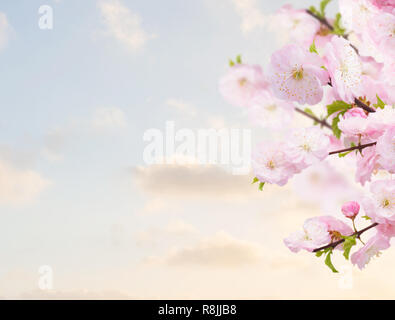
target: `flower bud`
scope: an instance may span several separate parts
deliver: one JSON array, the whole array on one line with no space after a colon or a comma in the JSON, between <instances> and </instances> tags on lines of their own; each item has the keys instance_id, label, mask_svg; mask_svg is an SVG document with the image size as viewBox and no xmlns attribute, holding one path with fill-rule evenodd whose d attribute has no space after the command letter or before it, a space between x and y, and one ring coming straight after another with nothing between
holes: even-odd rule
<instances>
[{"instance_id":1,"label":"flower bud","mask_svg":"<svg viewBox=\"0 0 395 320\"><path fill-rule=\"evenodd\" d=\"M356 202L354 201L353 201L345 203L342 207L342 212L346 218L354 219L358 214L360 209L360 205Z\"/></svg>"}]
</instances>

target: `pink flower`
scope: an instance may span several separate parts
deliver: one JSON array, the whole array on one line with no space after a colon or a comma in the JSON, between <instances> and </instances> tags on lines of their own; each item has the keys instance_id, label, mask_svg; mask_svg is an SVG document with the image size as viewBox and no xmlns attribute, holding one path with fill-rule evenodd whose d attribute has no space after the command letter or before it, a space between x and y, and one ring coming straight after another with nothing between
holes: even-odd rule
<instances>
[{"instance_id":1,"label":"pink flower","mask_svg":"<svg viewBox=\"0 0 395 320\"><path fill-rule=\"evenodd\" d=\"M381 223L386 223L395 224L395 180L383 180L372 183L370 188L372 195L363 199L363 206L366 213L374 222Z\"/></svg>"},{"instance_id":2,"label":"pink flower","mask_svg":"<svg viewBox=\"0 0 395 320\"><path fill-rule=\"evenodd\" d=\"M296 168L290 163L283 150L283 145L277 144L261 143L254 151L252 157L252 165L253 171L255 175L260 181L265 183L276 184L281 186L285 185L288 181L296 172Z\"/></svg>"},{"instance_id":3,"label":"pink flower","mask_svg":"<svg viewBox=\"0 0 395 320\"><path fill-rule=\"evenodd\" d=\"M375 113L369 114L368 121L368 126L367 130L370 136L378 138L380 136L388 129L395 126L395 108L389 105L385 105L384 109L378 108Z\"/></svg>"},{"instance_id":4,"label":"pink flower","mask_svg":"<svg viewBox=\"0 0 395 320\"><path fill-rule=\"evenodd\" d=\"M246 107L250 106L252 100L257 94L259 92L267 89L269 85L266 80L260 66L253 65L253 66L241 64L231 67L227 74L220 80L219 89L226 101L233 105L238 106Z\"/></svg>"},{"instance_id":5,"label":"pink flower","mask_svg":"<svg viewBox=\"0 0 395 320\"><path fill-rule=\"evenodd\" d=\"M375 16L370 22L369 32L370 37L377 46L380 51L392 61L395 56L395 32L394 34L395 26L395 13L390 13L384 12Z\"/></svg>"},{"instance_id":6,"label":"pink flower","mask_svg":"<svg viewBox=\"0 0 395 320\"><path fill-rule=\"evenodd\" d=\"M348 202L343 205L341 210L345 217L352 219L353 219L358 215L360 208L360 204L354 201L350 201L352 202Z\"/></svg>"},{"instance_id":7,"label":"pink flower","mask_svg":"<svg viewBox=\"0 0 395 320\"><path fill-rule=\"evenodd\" d=\"M297 45L289 45L276 52L272 56L268 76L272 84L274 94L280 99L297 102L301 104L308 104L313 105L319 103L323 97L323 90L322 86L327 84L329 79L326 71L322 68L323 62L319 56L308 51Z\"/></svg>"},{"instance_id":8,"label":"pink flower","mask_svg":"<svg viewBox=\"0 0 395 320\"><path fill-rule=\"evenodd\" d=\"M353 234L353 230L346 224L342 221L331 216L322 216L318 218L320 219L320 221L326 224L328 232L331 234L338 233L344 236L348 236L352 234Z\"/></svg>"},{"instance_id":9,"label":"pink flower","mask_svg":"<svg viewBox=\"0 0 395 320\"><path fill-rule=\"evenodd\" d=\"M313 42L314 38L316 34L320 29L321 25L318 20L309 15L305 10L294 9L292 5L287 4L280 8L280 10L275 14L274 18L275 28L281 28L285 34L286 33L289 38L289 42L295 42L300 44L308 48Z\"/></svg>"},{"instance_id":10,"label":"pink flower","mask_svg":"<svg viewBox=\"0 0 395 320\"><path fill-rule=\"evenodd\" d=\"M368 126L368 118L363 109L359 108L352 108L345 113L340 119L338 126L342 133L348 136L357 136L365 134Z\"/></svg>"},{"instance_id":11,"label":"pink flower","mask_svg":"<svg viewBox=\"0 0 395 320\"><path fill-rule=\"evenodd\" d=\"M373 256L378 256L381 250L389 249L390 243L388 238L379 233L378 233L370 239L365 245L351 256L351 262L356 265L362 270L370 261Z\"/></svg>"},{"instance_id":12,"label":"pink flower","mask_svg":"<svg viewBox=\"0 0 395 320\"><path fill-rule=\"evenodd\" d=\"M284 239L284 243L291 251L296 253L303 249L311 252L315 249L326 244L330 243L331 238L328 229L327 225L323 222L317 217L306 220L303 226L303 230L292 233L288 238Z\"/></svg>"},{"instance_id":13,"label":"pink flower","mask_svg":"<svg viewBox=\"0 0 395 320\"><path fill-rule=\"evenodd\" d=\"M359 97L361 93L362 75L362 63L356 51L351 47L350 42L338 36L332 38L331 42L327 44L326 49L325 62L334 88L340 100L343 100L349 103L354 102L354 97Z\"/></svg>"},{"instance_id":14,"label":"pink flower","mask_svg":"<svg viewBox=\"0 0 395 320\"><path fill-rule=\"evenodd\" d=\"M394 12L395 8L395 0L371 0L371 1L375 6L381 10L385 11L386 12Z\"/></svg>"},{"instance_id":15,"label":"pink flower","mask_svg":"<svg viewBox=\"0 0 395 320\"><path fill-rule=\"evenodd\" d=\"M367 182L371 180L372 173L380 167L377 161L379 157L376 152L376 147L372 146L362 150L362 156L359 152L357 155L357 162L356 181L363 185Z\"/></svg>"},{"instance_id":16,"label":"pink flower","mask_svg":"<svg viewBox=\"0 0 395 320\"><path fill-rule=\"evenodd\" d=\"M379 224L376 228L377 232L388 238L390 238L395 237L395 225L393 224L386 223L384 224Z\"/></svg>"},{"instance_id":17,"label":"pink flower","mask_svg":"<svg viewBox=\"0 0 395 320\"><path fill-rule=\"evenodd\" d=\"M383 136L378 139L376 149L377 153L380 157L378 161L382 168L389 171L391 173L395 173L395 125L386 131Z\"/></svg>"},{"instance_id":18,"label":"pink flower","mask_svg":"<svg viewBox=\"0 0 395 320\"><path fill-rule=\"evenodd\" d=\"M305 128L297 129L292 133L286 146L285 151L288 157L293 164L300 170L302 170L313 164L323 160L328 156L329 152L330 144L330 140L328 136L324 134L322 130L316 127Z\"/></svg>"},{"instance_id":19,"label":"pink flower","mask_svg":"<svg viewBox=\"0 0 395 320\"><path fill-rule=\"evenodd\" d=\"M248 110L250 120L253 124L258 125L263 127L276 128L283 128L291 123L294 113L294 108L293 104L276 98L268 91L260 91L251 102L251 106Z\"/></svg>"},{"instance_id":20,"label":"pink flower","mask_svg":"<svg viewBox=\"0 0 395 320\"><path fill-rule=\"evenodd\" d=\"M355 33L360 34L364 33L366 30L372 17L379 12L378 8L372 3L372 0L339 0L339 4L340 12L342 16L342 21L345 28L350 31L354 31Z\"/></svg>"}]
</instances>

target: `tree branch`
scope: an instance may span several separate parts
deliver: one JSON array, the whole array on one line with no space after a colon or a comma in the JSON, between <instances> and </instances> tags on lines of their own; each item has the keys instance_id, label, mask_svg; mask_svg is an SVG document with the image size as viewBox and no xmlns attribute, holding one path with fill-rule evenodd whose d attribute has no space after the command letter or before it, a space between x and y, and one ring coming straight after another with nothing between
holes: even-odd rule
<instances>
[{"instance_id":1,"label":"tree branch","mask_svg":"<svg viewBox=\"0 0 395 320\"><path fill-rule=\"evenodd\" d=\"M355 150L362 150L368 147L376 146L377 142L373 142L368 144L360 145L348 148L336 151L330 152L329 155L332 155L347 152Z\"/></svg>"},{"instance_id":2,"label":"tree branch","mask_svg":"<svg viewBox=\"0 0 395 320\"><path fill-rule=\"evenodd\" d=\"M373 108L367 105L361 101L359 99L355 98L355 102L357 106L361 108L370 113L373 113L377 111Z\"/></svg>"},{"instance_id":3,"label":"tree branch","mask_svg":"<svg viewBox=\"0 0 395 320\"><path fill-rule=\"evenodd\" d=\"M324 25L331 31L334 31L334 27L330 24L326 18L322 18L313 13L311 10L306 10L307 13L319 21Z\"/></svg>"},{"instance_id":4,"label":"tree branch","mask_svg":"<svg viewBox=\"0 0 395 320\"><path fill-rule=\"evenodd\" d=\"M332 130L332 127L324 120L322 120L304 111L299 108L295 107L295 111L313 120L321 125L321 126L326 127Z\"/></svg>"},{"instance_id":5,"label":"tree branch","mask_svg":"<svg viewBox=\"0 0 395 320\"><path fill-rule=\"evenodd\" d=\"M333 249L345 241L345 239L342 239L335 242L331 243L327 245L313 250L314 253L319 251L324 250L328 248L333 248ZM378 223L375 223L361 230L356 232L349 236L355 236L359 237L365 232L379 225Z\"/></svg>"}]
</instances>

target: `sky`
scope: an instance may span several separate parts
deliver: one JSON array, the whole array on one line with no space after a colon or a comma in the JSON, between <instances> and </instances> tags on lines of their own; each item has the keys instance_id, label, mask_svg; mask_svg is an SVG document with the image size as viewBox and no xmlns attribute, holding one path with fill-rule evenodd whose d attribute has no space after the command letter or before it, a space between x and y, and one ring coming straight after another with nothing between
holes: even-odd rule
<instances>
[{"instance_id":1,"label":"sky","mask_svg":"<svg viewBox=\"0 0 395 320\"><path fill-rule=\"evenodd\" d=\"M148 165L144 162L143 155L147 142L143 140L144 133L153 128L164 131L167 121L173 121L177 129L222 128L252 129L253 140L273 138L271 132L251 127L243 110L228 105L218 93L218 79L227 71L229 58L242 54L243 60L265 66L271 54L281 43L273 30L271 15L287 1L223 0L169 0L165 1L141 0L10 0L0 2L0 111L0 298L193 299L394 298L395 279L388 279L389 267L395 259L395 252L389 250L362 273L339 260L340 275L332 275L320 260L307 254L293 255L283 244L283 238L300 226L306 218L317 215L322 209L319 205L303 200L291 186L283 188L271 187L262 192L251 186L251 175L234 175L220 165L206 166L192 163ZM53 11L53 29L39 29L39 7L49 5ZM52 285L44 290L39 286L42 266L50 266ZM312 1L298 1L289 1L297 7L308 7Z\"/></svg>"}]
</instances>

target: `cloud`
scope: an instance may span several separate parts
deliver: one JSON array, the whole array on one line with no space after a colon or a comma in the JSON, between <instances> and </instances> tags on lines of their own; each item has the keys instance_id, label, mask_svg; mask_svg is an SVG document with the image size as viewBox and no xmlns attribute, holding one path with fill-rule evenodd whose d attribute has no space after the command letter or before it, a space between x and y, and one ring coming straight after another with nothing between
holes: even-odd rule
<instances>
[{"instance_id":1,"label":"cloud","mask_svg":"<svg viewBox=\"0 0 395 320\"><path fill-rule=\"evenodd\" d=\"M92 128L102 130L108 129L125 128L127 124L126 117L124 113L120 108L114 107L110 107L108 108L100 108L96 109L93 115L91 122Z\"/></svg>"},{"instance_id":2,"label":"cloud","mask_svg":"<svg viewBox=\"0 0 395 320\"><path fill-rule=\"evenodd\" d=\"M164 240L168 240L184 238L196 235L198 234L198 230L192 225L180 220L175 220L177 221L172 221L165 226L159 227L154 227L144 231L139 232L136 236L136 240L138 245L155 245L164 241Z\"/></svg>"},{"instance_id":3,"label":"cloud","mask_svg":"<svg viewBox=\"0 0 395 320\"><path fill-rule=\"evenodd\" d=\"M126 46L132 51L138 51L144 47L151 36L146 33L142 27L141 23L141 19L139 15L131 11L118 0L102 0L98 2L98 6L101 12L103 21L107 29L107 33Z\"/></svg>"},{"instance_id":4,"label":"cloud","mask_svg":"<svg viewBox=\"0 0 395 320\"><path fill-rule=\"evenodd\" d=\"M217 198L222 197L233 199L248 196L253 196L256 192L256 188L251 187L250 176L242 176L234 175L219 166L213 165L185 164L155 164L147 167L138 166L132 169L133 178L138 187L145 192L162 197L167 196L180 196L184 197L189 196Z\"/></svg>"},{"instance_id":5,"label":"cloud","mask_svg":"<svg viewBox=\"0 0 395 320\"><path fill-rule=\"evenodd\" d=\"M186 116L193 117L197 115L197 111L196 108L187 102L184 101L180 99L176 99L172 98L166 101L166 105L174 109L180 113Z\"/></svg>"},{"instance_id":6,"label":"cloud","mask_svg":"<svg viewBox=\"0 0 395 320\"><path fill-rule=\"evenodd\" d=\"M19 169L6 162L0 160L0 204L15 205L29 203L35 199L44 189L50 185L50 181L44 178L38 173L32 170L26 169Z\"/></svg>"},{"instance_id":7,"label":"cloud","mask_svg":"<svg viewBox=\"0 0 395 320\"><path fill-rule=\"evenodd\" d=\"M266 19L265 15L261 12L259 8L256 0L231 0L233 4L234 8L237 13L241 18L241 29L243 33L247 34L257 29L259 29L265 26Z\"/></svg>"},{"instance_id":8,"label":"cloud","mask_svg":"<svg viewBox=\"0 0 395 320\"><path fill-rule=\"evenodd\" d=\"M189 265L198 266L232 268L255 264L261 261L262 253L260 246L254 243L237 239L224 232L218 232L217 234L209 238L202 240L193 246L177 249L172 251L163 258L162 261L167 264L173 266L187 266Z\"/></svg>"},{"instance_id":9,"label":"cloud","mask_svg":"<svg viewBox=\"0 0 395 320\"><path fill-rule=\"evenodd\" d=\"M6 16L4 13L0 12L0 49L4 49L6 46L8 41L9 35L9 33L11 29Z\"/></svg>"}]
</instances>

